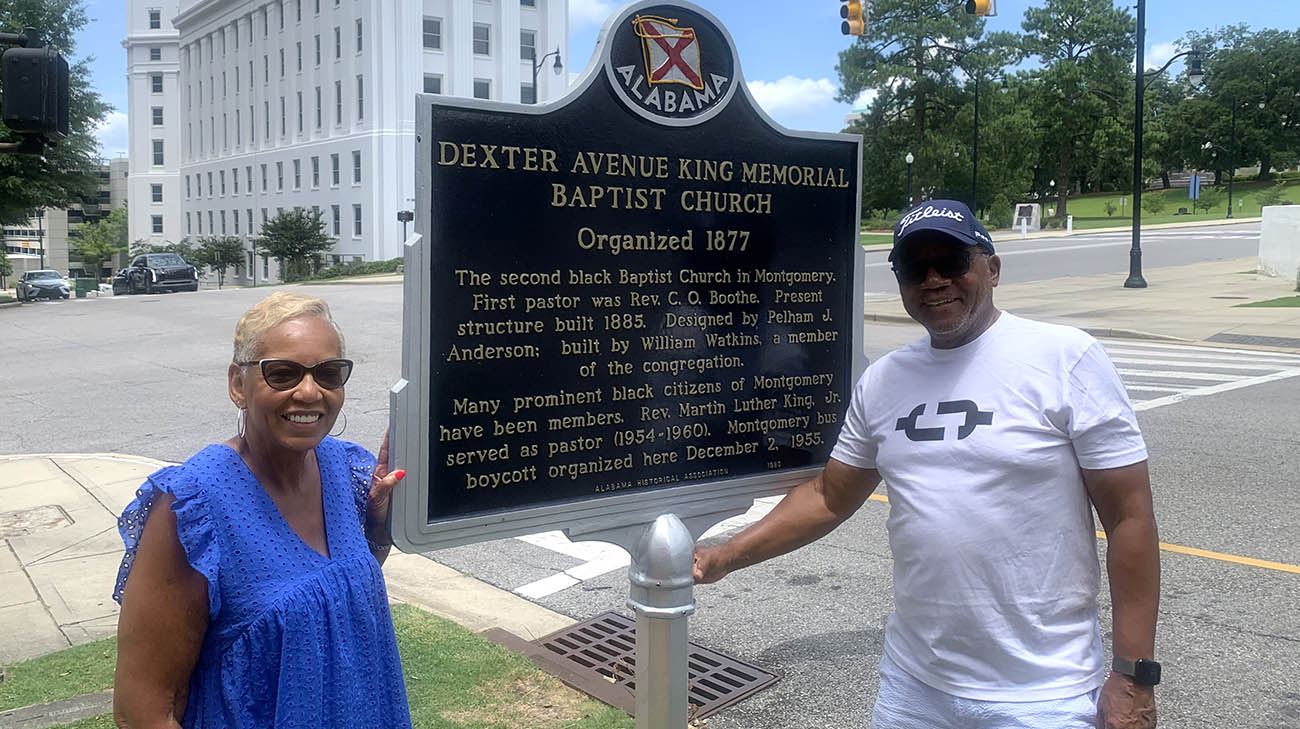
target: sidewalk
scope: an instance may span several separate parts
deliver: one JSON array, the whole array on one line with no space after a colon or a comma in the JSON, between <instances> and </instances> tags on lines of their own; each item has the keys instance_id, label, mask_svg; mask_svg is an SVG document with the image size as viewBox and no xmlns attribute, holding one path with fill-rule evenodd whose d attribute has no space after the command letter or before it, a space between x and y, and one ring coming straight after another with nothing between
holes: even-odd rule
<instances>
[{"instance_id":1,"label":"sidewalk","mask_svg":"<svg viewBox=\"0 0 1300 729\"><path fill-rule=\"evenodd\" d=\"M1033 282L998 286L993 295L998 308L1023 316L1080 327L1096 335L1194 341L1235 346L1255 346L1300 351L1300 308L1241 308L1237 305L1295 295L1295 280L1256 275L1257 257L1244 258L1144 270L1147 289L1124 289L1125 273L1073 276ZM911 323L897 295L869 297L865 303L865 318L870 321Z\"/></svg>"},{"instance_id":2,"label":"sidewalk","mask_svg":"<svg viewBox=\"0 0 1300 729\"><path fill-rule=\"evenodd\" d=\"M167 463L151 459L115 454L44 454L0 456L0 587L0 666L116 634L118 606L111 597L123 550L115 521L145 477ZM420 556L394 552L383 566L391 599L411 603L476 631L497 627L531 640L570 625L575 621Z\"/></svg>"}]
</instances>

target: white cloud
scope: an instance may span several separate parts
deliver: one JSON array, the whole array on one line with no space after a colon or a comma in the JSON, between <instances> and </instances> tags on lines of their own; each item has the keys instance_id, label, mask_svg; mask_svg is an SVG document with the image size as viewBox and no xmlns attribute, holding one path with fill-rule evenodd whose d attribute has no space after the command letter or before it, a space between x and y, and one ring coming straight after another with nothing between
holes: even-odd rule
<instances>
[{"instance_id":1,"label":"white cloud","mask_svg":"<svg viewBox=\"0 0 1300 729\"><path fill-rule=\"evenodd\" d=\"M100 155L105 158L110 158L126 155L128 150L128 115L120 111L110 111L103 121L96 127L95 134L99 141Z\"/></svg>"},{"instance_id":2,"label":"white cloud","mask_svg":"<svg viewBox=\"0 0 1300 729\"><path fill-rule=\"evenodd\" d=\"M815 79L786 76L776 81L766 81L758 80L749 82L748 87L761 107L773 117L799 117L811 115L834 103L836 87L828 78Z\"/></svg>"},{"instance_id":3,"label":"white cloud","mask_svg":"<svg viewBox=\"0 0 1300 729\"><path fill-rule=\"evenodd\" d=\"M615 3L608 0L569 0L569 17L571 26L578 28L590 25L600 25L604 23L617 7Z\"/></svg>"},{"instance_id":4,"label":"white cloud","mask_svg":"<svg viewBox=\"0 0 1300 729\"><path fill-rule=\"evenodd\" d=\"M1163 43L1157 43L1152 45L1145 60L1145 65L1148 70L1153 70L1161 67L1179 51L1175 42L1165 42Z\"/></svg>"}]
</instances>

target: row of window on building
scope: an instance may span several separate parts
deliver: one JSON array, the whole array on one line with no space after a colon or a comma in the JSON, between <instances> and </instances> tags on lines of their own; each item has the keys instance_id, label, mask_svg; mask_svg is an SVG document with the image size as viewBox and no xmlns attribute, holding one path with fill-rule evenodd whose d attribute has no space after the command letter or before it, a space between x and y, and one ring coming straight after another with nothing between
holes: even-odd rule
<instances>
[{"instance_id":1,"label":"row of window on building","mask_svg":"<svg viewBox=\"0 0 1300 729\"><path fill-rule=\"evenodd\" d=\"M227 176L225 170L206 171L206 198L223 197L227 194ZM184 175L185 199L204 198L204 172ZM362 184L362 158L360 150L352 150L351 155L351 181L354 186ZM330 166L330 186L336 188L340 185L341 173L340 153L329 154ZM320 189L320 156L311 156L309 160L311 189ZM292 177L292 191L302 190L302 159L292 159L291 163ZM274 164L276 181L275 192L283 192L285 188L285 163L277 160ZM244 195L251 195L254 191L253 165L245 165L244 170ZM263 163L258 165L261 192L269 192L269 164ZM239 168L233 166L230 170L232 194L237 196L241 192ZM152 203L162 203L162 185L156 183L152 188Z\"/></svg>"},{"instance_id":2,"label":"row of window on building","mask_svg":"<svg viewBox=\"0 0 1300 729\"><path fill-rule=\"evenodd\" d=\"M209 235L228 235L231 231L227 225L227 210L208 211L185 212L186 234ZM234 235L255 235L253 208L244 209L246 224L241 231L240 211L236 208L229 211ZM339 236L342 228L341 215L342 206L337 203L330 206L330 216L328 228L332 235ZM362 237L363 221L363 206L359 204L352 204L352 237L357 238ZM161 216L152 216L155 226L154 233L161 233ZM260 213L261 222L264 226L269 218L268 208L261 208ZM318 206L312 205L313 213L320 214L322 209ZM282 214L286 208L276 207L276 215ZM204 225L205 213L207 222L206 233Z\"/></svg>"}]
</instances>

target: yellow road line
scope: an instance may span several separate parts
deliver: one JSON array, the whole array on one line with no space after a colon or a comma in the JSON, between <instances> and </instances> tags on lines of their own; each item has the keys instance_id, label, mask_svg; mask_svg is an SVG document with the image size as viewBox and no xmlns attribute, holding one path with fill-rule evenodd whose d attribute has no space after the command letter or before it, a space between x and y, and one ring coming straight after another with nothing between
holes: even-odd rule
<instances>
[{"instance_id":1,"label":"yellow road line","mask_svg":"<svg viewBox=\"0 0 1300 729\"><path fill-rule=\"evenodd\" d=\"M1300 574L1300 566L1222 553L1167 543L1159 542L1160 550L1165 551L1255 567L1291 573ZM1096 531L1098 539L1106 540L1106 534L1102 531Z\"/></svg>"},{"instance_id":2,"label":"yellow road line","mask_svg":"<svg viewBox=\"0 0 1300 729\"><path fill-rule=\"evenodd\" d=\"M1300 574L1300 566L1222 553L1168 543L1160 542L1158 547L1164 551L1255 567L1296 574ZM868 499L889 504L887 496L879 494L872 494ZM1098 539L1106 540L1106 534L1099 530L1095 532Z\"/></svg>"}]
</instances>

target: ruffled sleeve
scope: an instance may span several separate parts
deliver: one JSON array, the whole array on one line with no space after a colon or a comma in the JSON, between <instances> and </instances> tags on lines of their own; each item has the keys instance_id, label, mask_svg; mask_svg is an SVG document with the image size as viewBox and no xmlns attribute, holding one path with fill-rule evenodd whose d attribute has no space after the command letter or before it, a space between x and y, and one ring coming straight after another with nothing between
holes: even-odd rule
<instances>
[{"instance_id":1,"label":"ruffled sleeve","mask_svg":"<svg viewBox=\"0 0 1300 729\"><path fill-rule=\"evenodd\" d=\"M221 604L219 581L220 550L205 494L187 465L166 467L150 475L137 491L135 499L128 505L118 520L118 529L125 545L125 553L119 571L113 595L114 600L121 604L126 582L138 551L142 533L152 508L161 494L171 495L174 499L171 508L176 517L178 537L190 566L205 578L208 588L209 616L214 618L220 610Z\"/></svg>"},{"instance_id":2,"label":"ruffled sleeve","mask_svg":"<svg viewBox=\"0 0 1300 729\"><path fill-rule=\"evenodd\" d=\"M364 448L356 444L348 442L342 442L351 482L351 488L355 501L360 525L365 528L366 509L373 472L377 458Z\"/></svg>"}]
</instances>

